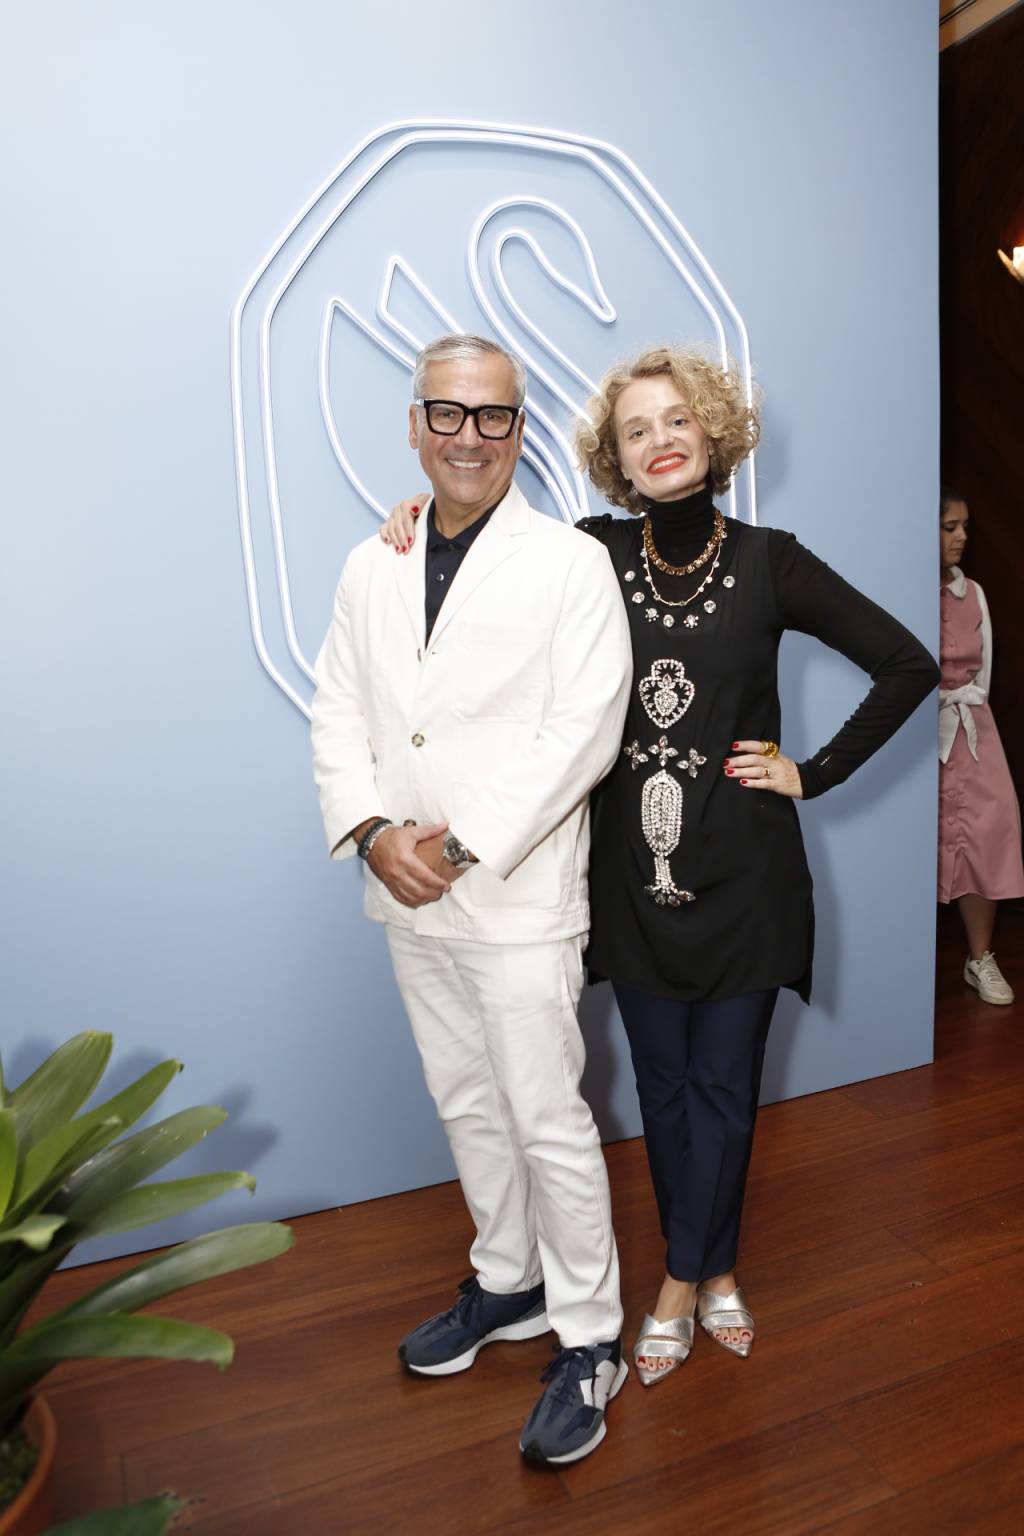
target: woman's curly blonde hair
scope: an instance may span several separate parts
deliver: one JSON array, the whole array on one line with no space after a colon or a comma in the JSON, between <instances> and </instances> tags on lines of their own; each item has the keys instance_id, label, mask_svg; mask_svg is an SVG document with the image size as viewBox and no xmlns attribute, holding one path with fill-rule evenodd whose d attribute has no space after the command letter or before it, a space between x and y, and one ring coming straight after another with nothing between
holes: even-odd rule
<instances>
[{"instance_id":1,"label":"woman's curly blonde hair","mask_svg":"<svg viewBox=\"0 0 1024 1536\"><path fill-rule=\"evenodd\" d=\"M679 349L664 345L644 350L632 359L613 366L603 377L597 393L585 406L589 419L581 421L575 436L579 466L608 501L639 515L644 509L644 500L620 469L615 418L616 401L626 386L637 380L665 374L673 379L693 416L706 434L712 490L718 495L727 490L739 465L756 447L760 434L760 417L757 405L748 403L745 384L732 360L726 368L695 348Z\"/></svg>"}]
</instances>

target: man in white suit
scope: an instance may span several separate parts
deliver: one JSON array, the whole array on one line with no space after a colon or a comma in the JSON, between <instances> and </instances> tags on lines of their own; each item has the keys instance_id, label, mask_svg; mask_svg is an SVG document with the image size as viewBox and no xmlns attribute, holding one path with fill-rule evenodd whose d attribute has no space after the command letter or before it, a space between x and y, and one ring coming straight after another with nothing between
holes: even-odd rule
<instances>
[{"instance_id":1,"label":"man in white suit","mask_svg":"<svg viewBox=\"0 0 1024 1536\"><path fill-rule=\"evenodd\" d=\"M630 676L628 627L611 565L601 545L532 509L512 481L524 430L525 374L519 361L486 338L453 334L429 345L417 359L408 435L434 490L413 553L400 560L375 536L357 547L346 562L318 666L312 730L315 771L331 855L366 859L366 915L384 924L399 987L478 1234L470 1252L475 1275L462 1283L456 1304L407 1334L398 1351L408 1370L442 1376L469 1368L484 1343L556 1330L562 1347L544 1375L547 1387L526 1421L519 1447L529 1459L563 1464L587 1454L605 1436L604 1407L624 1381L617 1259L604 1163L592 1114L578 1091L585 1053L575 1012L582 984L581 955L587 924L588 791L609 769L619 750Z\"/></svg>"}]
</instances>

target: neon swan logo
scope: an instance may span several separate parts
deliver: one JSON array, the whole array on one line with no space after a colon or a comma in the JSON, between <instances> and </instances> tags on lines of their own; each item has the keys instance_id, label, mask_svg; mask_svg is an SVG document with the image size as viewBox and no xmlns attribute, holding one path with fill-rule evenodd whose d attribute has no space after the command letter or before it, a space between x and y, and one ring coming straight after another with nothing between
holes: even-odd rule
<instances>
[{"instance_id":1,"label":"neon swan logo","mask_svg":"<svg viewBox=\"0 0 1024 1536\"><path fill-rule=\"evenodd\" d=\"M522 357L529 378L523 461L529 499L570 523L594 510L570 449L573 425L607 362L654 337L707 337L722 358L732 352L752 394L750 351L746 327L717 275L675 213L627 156L607 143L554 129L451 120L388 123L361 140L280 233L242 289L231 314L231 393L239 524L251 633L260 662L277 687L307 717L314 673L309 658L327 619L325 603L348 547L371 531L374 519L350 510L360 503L378 518L417 479L399 453L374 454L368 443L399 444L393 422L402 422L416 351L441 331L473 330L494 336ZM751 460L729 494L727 512L756 522L756 483ZM296 604L310 619L312 647L303 646L296 617ZM426 216L408 212L425 188L430 200ZM452 259L452 242L465 239L465 269ZM375 289L374 319L364 314ZM339 495L339 470L350 491Z\"/></svg>"}]
</instances>

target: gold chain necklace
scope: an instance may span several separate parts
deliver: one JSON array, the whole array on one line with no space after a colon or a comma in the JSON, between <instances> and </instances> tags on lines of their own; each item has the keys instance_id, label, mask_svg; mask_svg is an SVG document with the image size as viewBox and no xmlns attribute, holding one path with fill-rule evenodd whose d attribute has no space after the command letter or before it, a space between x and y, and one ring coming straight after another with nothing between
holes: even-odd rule
<instances>
[{"instance_id":1,"label":"gold chain necklace","mask_svg":"<svg viewBox=\"0 0 1024 1536\"><path fill-rule=\"evenodd\" d=\"M677 567L670 564L659 555L654 544L649 515L645 517L643 529L644 550L648 559L659 571L671 576L685 576L693 573L708 561L721 541L724 528L724 518L717 506L714 510L714 524L712 533L707 544L701 553L687 565Z\"/></svg>"},{"instance_id":2,"label":"gold chain necklace","mask_svg":"<svg viewBox=\"0 0 1024 1536\"><path fill-rule=\"evenodd\" d=\"M669 608L686 607L693 603L710 584L718 571L721 559L721 540L715 553L711 567L695 591L685 598L673 600L666 597L656 589L652 575L646 546L642 552L642 559L645 581L656 601Z\"/></svg>"}]
</instances>

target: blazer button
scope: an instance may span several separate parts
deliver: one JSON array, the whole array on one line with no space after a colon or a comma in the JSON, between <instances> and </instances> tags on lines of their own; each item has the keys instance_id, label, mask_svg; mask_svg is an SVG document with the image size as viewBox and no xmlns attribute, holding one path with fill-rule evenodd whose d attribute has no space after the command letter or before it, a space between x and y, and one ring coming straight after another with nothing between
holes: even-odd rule
<instances>
[{"instance_id":1,"label":"blazer button","mask_svg":"<svg viewBox=\"0 0 1024 1536\"><path fill-rule=\"evenodd\" d=\"M425 740L424 736L420 733L416 732L411 739L411 744L415 747L420 747L424 744Z\"/></svg>"}]
</instances>

